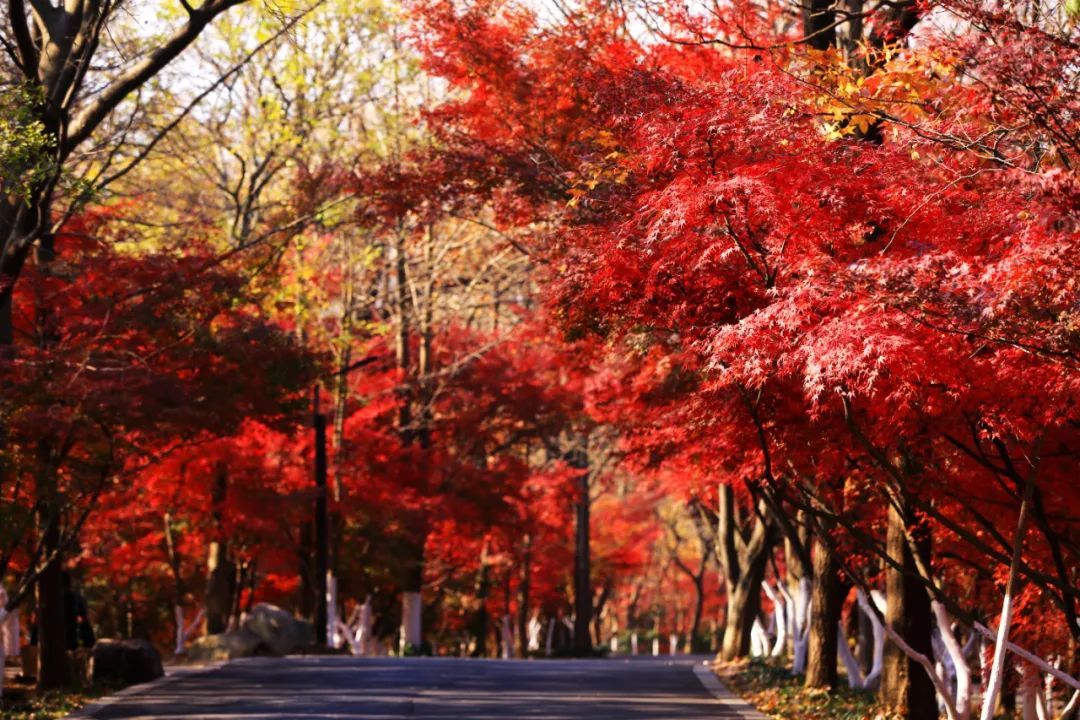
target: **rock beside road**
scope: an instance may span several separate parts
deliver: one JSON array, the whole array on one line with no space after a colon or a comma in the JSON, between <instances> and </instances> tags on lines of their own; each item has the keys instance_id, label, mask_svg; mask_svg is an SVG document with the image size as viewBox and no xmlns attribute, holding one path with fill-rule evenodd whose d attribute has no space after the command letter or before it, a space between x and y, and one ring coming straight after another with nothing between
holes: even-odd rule
<instances>
[{"instance_id":1,"label":"rock beside road","mask_svg":"<svg viewBox=\"0 0 1080 720\"><path fill-rule=\"evenodd\" d=\"M298 620L287 611L270 603L259 603L245 616L240 629L257 636L274 655L286 655L296 653L313 641L313 629L310 623Z\"/></svg>"},{"instance_id":2,"label":"rock beside road","mask_svg":"<svg viewBox=\"0 0 1080 720\"><path fill-rule=\"evenodd\" d=\"M245 616L239 630L206 636L196 639L188 648L188 658L197 661L219 661L244 657L274 655L281 656L297 653L313 642L313 629L310 623L294 618L288 611L268 603L259 603Z\"/></svg>"},{"instance_id":3,"label":"rock beside road","mask_svg":"<svg viewBox=\"0 0 1080 720\"><path fill-rule=\"evenodd\" d=\"M149 641L138 639L103 639L97 641L93 648L90 663L90 674L93 682L119 683L126 686L148 682L164 675L160 654Z\"/></svg>"},{"instance_id":4,"label":"rock beside road","mask_svg":"<svg viewBox=\"0 0 1080 720\"><path fill-rule=\"evenodd\" d=\"M272 651L261 638L253 633L242 630L204 636L194 640L188 648L187 655L190 660L199 661L219 661L259 655L273 655Z\"/></svg>"}]
</instances>

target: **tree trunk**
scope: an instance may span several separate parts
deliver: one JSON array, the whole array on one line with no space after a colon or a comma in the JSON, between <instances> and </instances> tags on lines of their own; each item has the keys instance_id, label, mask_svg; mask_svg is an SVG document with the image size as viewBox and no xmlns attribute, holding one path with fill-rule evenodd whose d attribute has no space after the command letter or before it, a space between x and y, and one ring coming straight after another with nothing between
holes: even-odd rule
<instances>
[{"instance_id":1,"label":"tree trunk","mask_svg":"<svg viewBox=\"0 0 1080 720\"><path fill-rule=\"evenodd\" d=\"M873 629L873 624L869 616L864 612L853 612L856 617L858 642L857 647L857 662L864 677L872 671L875 648L875 643Z\"/></svg>"},{"instance_id":2,"label":"tree trunk","mask_svg":"<svg viewBox=\"0 0 1080 720\"><path fill-rule=\"evenodd\" d=\"M423 613L422 595L424 556L423 549L424 545L422 540L417 548L413 548L413 557L406 559L406 573L402 596L401 652L409 650L416 653L421 652L423 641L422 611Z\"/></svg>"},{"instance_id":3,"label":"tree trunk","mask_svg":"<svg viewBox=\"0 0 1080 720\"><path fill-rule=\"evenodd\" d=\"M909 512L901 512L890 504L886 544L888 555L901 565L902 571L891 566L886 571L886 623L916 651L932 658L931 632L933 620L928 596L918 579L915 563L906 539L906 532L913 529L914 524ZM880 688L880 698L883 703L898 712L904 720L927 720L939 717L933 684L923 668L890 641L885 647L884 666Z\"/></svg>"},{"instance_id":4,"label":"tree trunk","mask_svg":"<svg viewBox=\"0 0 1080 720\"><path fill-rule=\"evenodd\" d=\"M473 632L475 639L475 646L471 657L487 657L487 638L489 630L490 619L487 604L490 588L490 565L488 559L488 544L486 540L481 552L480 565L474 585L474 594L479 604L473 622Z\"/></svg>"},{"instance_id":5,"label":"tree trunk","mask_svg":"<svg viewBox=\"0 0 1080 720\"><path fill-rule=\"evenodd\" d=\"M815 536L813 554L814 584L812 594L813 611L810 622L810 631L805 686L809 688L825 688L836 690L839 684L837 661L837 647L842 595L838 564L832 549L827 540Z\"/></svg>"},{"instance_id":6,"label":"tree trunk","mask_svg":"<svg viewBox=\"0 0 1080 720\"><path fill-rule=\"evenodd\" d=\"M227 544L223 539L211 542L208 555L208 578L205 598L206 618L206 634L218 634L226 631L232 610L236 573L236 567L227 557Z\"/></svg>"},{"instance_id":7,"label":"tree trunk","mask_svg":"<svg viewBox=\"0 0 1080 720\"><path fill-rule=\"evenodd\" d=\"M752 515L749 527L744 529L733 490L730 486L720 485L717 512L717 553L727 593L727 603L720 659L728 661L748 655L750 651L752 630L761 608L761 587L774 540L773 528L763 519L769 511L763 501Z\"/></svg>"},{"instance_id":8,"label":"tree trunk","mask_svg":"<svg viewBox=\"0 0 1080 720\"><path fill-rule=\"evenodd\" d=\"M40 226L36 219L50 217L50 204L41 187L31 190L29 198L11 197L0 199L0 237L3 241L4 250L0 255L0 352L7 353L11 351L14 340L13 325L13 300L14 288L36 239L44 232L45 228Z\"/></svg>"},{"instance_id":9,"label":"tree trunk","mask_svg":"<svg viewBox=\"0 0 1080 720\"><path fill-rule=\"evenodd\" d=\"M1034 468L1026 483L1022 502L1020 508L1017 528L999 622L994 654L988 683L985 688L984 704L982 709L981 720L991 720L997 696L1002 686L1007 652L1006 647L1012 622L1014 598L1018 587L1018 570L1022 555L1029 517L1031 503L1034 487ZM1033 467L1037 467L1039 450L1036 449L1036 463Z\"/></svg>"},{"instance_id":10,"label":"tree trunk","mask_svg":"<svg viewBox=\"0 0 1080 720\"><path fill-rule=\"evenodd\" d=\"M522 658L527 657L529 636L529 613L531 582L531 537L526 535L524 541L524 547L519 588L518 611L518 656Z\"/></svg>"},{"instance_id":11,"label":"tree trunk","mask_svg":"<svg viewBox=\"0 0 1080 720\"><path fill-rule=\"evenodd\" d=\"M313 621L315 609L314 566L314 524L312 520L305 520L301 527L300 536L300 546L297 552L298 568L300 581L297 602L297 613L299 617Z\"/></svg>"},{"instance_id":12,"label":"tree trunk","mask_svg":"<svg viewBox=\"0 0 1080 720\"><path fill-rule=\"evenodd\" d=\"M174 615L176 624L174 654L179 655L184 652L186 636L185 630L184 601L184 587L180 557L177 552L173 529L172 517L170 512L166 512L163 517L164 539L166 554L173 577L174 587ZM183 472L180 479L183 480Z\"/></svg>"},{"instance_id":13,"label":"tree trunk","mask_svg":"<svg viewBox=\"0 0 1080 720\"><path fill-rule=\"evenodd\" d=\"M66 626L64 574L62 559L58 557L43 570L37 580L38 642L38 688L42 690L58 689L71 683ZM42 513L42 523L44 531L44 556L48 558L57 551L60 540L59 520L50 517L46 508Z\"/></svg>"},{"instance_id":14,"label":"tree trunk","mask_svg":"<svg viewBox=\"0 0 1080 720\"><path fill-rule=\"evenodd\" d=\"M404 591L402 598L402 620L401 639L402 645L401 650L402 654L414 653L419 654L422 649L423 639L422 616L422 594L418 591Z\"/></svg>"},{"instance_id":15,"label":"tree trunk","mask_svg":"<svg viewBox=\"0 0 1080 720\"><path fill-rule=\"evenodd\" d=\"M576 506L576 527L574 597L575 610L574 621L574 651L577 656L582 657L590 655L592 651L592 645L590 633L590 622L592 611L591 569L590 554L590 507L589 474L586 460L578 459L574 466L582 470L579 482L580 499Z\"/></svg>"},{"instance_id":16,"label":"tree trunk","mask_svg":"<svg viewBox=\"0 0 1080 720\"><path fill-rule=\"evenodd\" d=\"M701 646L699 635L704 606L704 573L703 573L694 578L695 596L695 601L689 635L686 645L690 652L696 652Z\"/></svg>"},{"instance_id":17,"label":"tree trunk","mask_svg":"<svg viewBox=\"0 0 1080 720\"><path fill-rule=\"evenodd\" d=\"M761 608L761 585L766 570L767 552L761 552L752 557L743 568L743 575L733 587L729 587L726 621L720 659L728 661L747 656L750 652L752 628Z\"/></svg>"},{"instance_id":18,"label":"tree trunk","mask_svg":"<svg viewBox=\"0 0 1080 720\"><path fill-rule=\"evenodd\" d=\"M13 327L13 288L17 278L17 273L4 271L0 265L0 357L5 357L13 355L13 342L14 338Z\"/></svg>"},{"instance_id":19,"label":"tree trunk","mask_svg":"<svg viewBox=\"0 0 1080 720\"><path fill-rule=\"evenodd\" d=\"M222 512L227 493L228 481L227 469L220 464L215 470L215 482L212 500L216 539L211 542L208 553L207 568L208 573L205 600L207 634L218 634L226 631L232 610L236 576L236 566L228 558L228 546L223 534Z\"/></svg>"},{"instance_id":20,"label":"tree trunk","mask_svg":"<svg viewBox=\"0 0 1080 720\"><path fill-rule=\"evenodd\" d=\"M329 524L327 476L326 418L319 406L319 391L316 385L314 396L313 419L314 441L314 483L316 492L314 506L315 551L315 644L326 646L330 637L328 626L329 613L327 601L328 575L330 570L329 559Z\"/></svg>"},{"instance_id":21,"label":"tree trunk","mask_svg":"<svg viewBox=\"0 0 1080 720\"><path fill-rule=\"evenodd\" d=\"M788 614L789 632L791 639L792 671L797 674L805 672L809 630L808 626L810 605L809 601L812 590L812 567L807 564L807 554L804 550L810 546L809 526L805 511L799 510L796 514L794 522L789 524L792 534L785 537L784 545L785 551L786 585L789 597L790 610Z\"/></svg>"},{"instance_id":22,"label":"tree trunk","mask_svg":"<svg viewBox=\"0 0 1080 720\"><path fill-rule=\"evenodd\" d=\"M600 646L604 644L603 635L603 629L604 611L606 607L614 589L610 582L606 582L600 595L592 611L593 642L595 646Z\"/></svg>"},{"instance_id":23,"label":"tree trunk","mask_svg":"<svg viewBox=\"0 0 1080 720\"><path fill-rule=\"evenodd\" d=\"M818 50L827 50L835 44L836 38L834 3L829 0L803 0L803 29L809 45Z\"/></svg>"}]
</instances>

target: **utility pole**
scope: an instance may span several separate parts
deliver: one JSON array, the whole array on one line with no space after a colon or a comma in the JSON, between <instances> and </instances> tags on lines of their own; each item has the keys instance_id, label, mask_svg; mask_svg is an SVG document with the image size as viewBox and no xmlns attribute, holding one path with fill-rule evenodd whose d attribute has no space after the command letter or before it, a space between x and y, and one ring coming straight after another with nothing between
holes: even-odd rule
<instances>
[{"instance_id":1,"label":"utility pole","mask_svg":"<svg viewBox=\"0 0 1080 720\"><path fill-rule=\"evenodd\" d=\"M316 644L327 645L327 621L328 617L327 596L327 579L329 568L328 545L328 530L327 465L326 427L327 419L320 409L319 388L317 384L313 393L313 419L315 450L314 469L316 493L314 526L316 535L316 566L315 589L316 593L315 634Z\"/></svg>"},{"instance_id":2,"label":"utility pole","mask_svg":"<svg viewBox=\"0 0 1080 720\"><path fill-rule=\"evenodd\" d=\"M590 541L590 498L588 461L586 451L579 450L572 453L570 465L581 471L579 478L579 500L576 506L576 521L574 591L574 654L581 657L591 655L593 649L590 628L592 608Z\"/></svg>"}]
</instances>

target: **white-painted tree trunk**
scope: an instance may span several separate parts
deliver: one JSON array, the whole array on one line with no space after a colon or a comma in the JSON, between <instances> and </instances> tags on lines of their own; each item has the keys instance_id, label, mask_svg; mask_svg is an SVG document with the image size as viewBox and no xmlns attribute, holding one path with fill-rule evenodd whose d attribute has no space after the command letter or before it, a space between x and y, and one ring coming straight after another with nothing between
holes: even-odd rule
<instances>
[{"instance_id":1,"label":"white-painted tree trunk","mask_svg":"<svg viewBox=\"0 0 1080 720\"><path fill-rule=\"evenodd\" d=\"M1036 714L1037 720L1053 720L1052 696L1045 693L1044 689L1037 684L1036 687Z\"/></svg>"},{"instance_id":2,"label":"white-painted tree trunk","mask_svg":"<svg viewBox=\"0 0 1080 720\"><path fill-rule=\"evenodd\" d=\"M618 653L619 649L619 641L617 636L612 636L610 640L610 651L613 655Z\"/></svg>"},{"instance_id":3,"label":"white-painted tree trunk","mask_svg":"<svg viewBox=\"0 0 1080 720\"><path fill-rule=\"evenodd\" d=\"M345 622L339 620L337 624L336 633L343 643L349 647L350 654L357 656L362 654L361 648L356 636L354 628Z\"/></svg>"},{"instance_id":4,"label":"white-painted tree trunk","mask_svg":"<svg viewBox=\"0 0 1080 720\"><path fill-rule=\"evenodd\" d=\"M175 640L174 655L180 656L185 652L186 646L186 640L185 633L186 623L184 609L182 605L174 605Z\"/></svg>"},{"instance_id":5,"label":"white-painted tree trunk","mask_svg":"<svg viewBox=\"0 0 1080 720\"><path fill-rule=\"evenodd\" d=\"M369 593L365 598L364 602L360 609L360 615L356 632L356 639L359 649L359 654L365 656L374 654L374 639L372 635L373 626L374 622L372 608L372 599Z\"/></svg>"},{"instance_id":6,"label":"white-painted tree trunk","mask_svg":"<svg viewBox=\"0 0 1080 720\"><path fill-rule=\"evenodd\" d=\"M951 688L943 681L942 677L936 670L933 658L928 657L912 648L900 634L893 628L882 622L884 613L880 605L876 609L871 608L863 595L861 606L874 614L886 635L906 656L921 666L927 674L940 698L940 704L943 708L949 720L959 720ZM876 596L873 604L878 605ZM872 594L877 595L876 591Z\"/></svg>"},{"instance_id":7,"label":"white-painted tree trunk","mask_svg":"<svg viewBox=\"0 0 1080 720\"><path fill-rule=\"evenodd\" d=\"M21 652L21 641L20 610L16 609L9 612L0 607L0 634L3 638L0 651L7 657L18 657Z\"/></svg>"},{"instance_id":8,"label":"white-painted tree trunk","mask_svg":"<svg viewBox=\"0 0 1080 720\"><path fill-rule=\"evenodd\" d=\"M933 660L912 648L899 633L884 623L882 626L889 639L907 656L923 667L941 699L942 704L949 720L959 720L956 713L956 709L951 689L943 682L942 678L935 670Z\"/></svg>"},{"instance_id":9,"label":"white-painted tree trunk","mask_svg":"<svg viewBox=\"0 0 1080 720\"><path fill-rule=\"evenodd\" d=\"M399 653L404 654L406 646L411 646L418 652L422 643L422 605L421 592L403 592L402 597L401 647Z\"/></svg>"},{"instance_id":10,"label":"white-painted tree trunk","mask_svg":"<svg viewBox=\"0 0 1080 720\"><path fill-rule=\"evenodd\" d=\"M955 676L952 670L952 665L945 650L942 637L939 629L935 626L932 630L931 635L931 648L933 657L935 661L934 666L935 671L938 675L949 688L954 690ZM938 706L939 713L944 712L943 700L939 694L936 698Z\"/></svg>"},{"instance_id":11,"label":"white-painted tree trunk","mask_svg":"<svg viewBox=\"0 0 1080 720\"><path fill-rule=\"evenodd\" d=\"M979 640L978 651L978 656L980 680L980 687L982 692L983 698L982 702L985 702L985 690L989 684L990 668L990 663L988 659L992 645L986 638L978 633L975 633Z\"/></svg>"},{"instance_id":12,"label":"white-painted tree trunk","mask_svg":"<svg viewBox=\"0 0 1080 720\"><path fill-rule=\"evenodd\" d=\"M777 591L783 600L784 606L785 625L787 637L785 639L786 644L789 640L791 644L785 647L785 652L790 648L793 652L796 632L795 609L795 600L787 590L784 582L777 582Z\"/></svg>"},{"instance_id":13,"label":"white-painted tree trunk","mask_svg":"<svg viewBox=\"0 0 1080 720\"><path fill-rule=\"evenodd\" d=\"M972 686L970 670L963 650L953 631L951 619L943 605L935 600L930 602L943 648L942 658L943 674L946 678L951 677L955 678L955 689L954 702L958 720L969 720L971 711Z\"/></svg>"},{"instance_id":14,"label":"white-painted tree trunk","mask_svg":"<svg viewBox=\"0 0 1080 720\"><path fill-rule=\"evenodd\" d=\"M186 644L189 637L200 627L205 615L205 608L200 608L194 619L190 623L186 623L184 618L185 614L182 606L178 605L174 607L174 616L176 627L176 631L174 655L183 655L186 651Z\"/></svg>"},{"instance_id":15,"label":"white-painted tree trunk","mask_svg":"<svg viewBox=\"0 0 1080 720\"><path fill-rule=\"evenodd\" d=\"M543 625L538 616L534 615L529 622L527 627L528 639L528 643L527 650L534 652L539 651L541 646L540 637L543 630Z\"/></svg>"},{"instance_id":16,"label":"white-painted tree trunk","mask_svg":"<svg viewBox=\"0 0 1080 720\"><path fill-rule=\"evenodd\" d=\"M630 639L631 649L631 655L639 655L639 636L637 632L633 632Z\"/></svg>"},{"instance_id":17,"label":"white-painted tree trunk","mask_svg":"<svg viewBox=\"0 0 1080 720\"><path fill-rule=\"evenodd\" d=\"M336 576L328 570L326 578L326 585L327 619L326 636L329 646L335 648L341 647L344 639L340 629L342 622L338 605L338 582Z\"/></svg>"},{"instance_id":18,"label":"white-painted tree trunk","mask_svg":"<svg viewBox=\"0 0 1080 720\"><path fill-rule=\"evenodd\" d=\"M1077 690L1071 697L1068 703L1066 704L1061 713L1061 717L1066 718L1070 718L1075 711L1080 707L1080 690Z\"/></svg>"},{"instance_id":19,"label":"white-painted tree trunk","mask_svg":"<svg viewBox=\"0 0 1080 720\"><path fill-rule=\"evenodd\" d=\"M860 610L870 619L874 644L871 669L863 679L862 689L868 689L872 687L879 681L883 668L884 657L885 635L883 627L878 615L870 606L871 599L879 612L884 616L886 609L886 598L882 593L876 590L872 590L870 599L861 589L857 591L857 600Z\"/></svg>"},{"instance_id":20,"label":"white-painted tree trunk","mask_svg":"<svg viewBox=\"0 0 1080 720\"><path fill-rule=\"evenodd\" d=\"M774 590L766 580L762 585L763 590L774 606L773 616L776 634L773 646L769 654L773 657L782 657L786 651L788 636L788 630L787 617L789 613L787 605L782 594Z\"/></svg>"},{"instance_id":21,"label":"white-painted tree trunk","mask_svg":"<svg viewBox=\"0 0 1080 720\"><path fill-rule=\"evenodd\" d=\"M678 644L679 636L676 634L669 634L669 654L673 656L677 655L678 649Z\"/></svg>"},{"instance_id":22,"label":"white-painted tree trunk","mask_svg":"<svg viewBox=\"0 0 1080 720\"><path fill-rule=\"evenodd\" d=\"M1039 657L1010 641L1006 641L1005 649L1030 663L1043 672L1052 675L1055 679L1076 690L1080 690L1080 680L1069 675L1045 660ZM974 629L988 639L995 639L995 633L981 623L975 623Z\"/></svg>"},{"instance_id":23,"label":"white-painted tree trunk","mask_svg":"<svg viewBox=\"0 0 1080 720\"><path fill-rule=\"evenodd\" d=\"M1014 596L1018 587L1018 573L1027 527L1030 506L1034 490L1035 472L1038 467L1042 440L1040 439L1036 447L1031 473L1026 482L1024 495L1020 507L1008 575L995 645L994 657L991 666L989 681L984 688L984 698L979 720L992 720L1004 679L1005 663L1009 635L1013 617Z\"/></svg>"},{"instance_id":24,"label":"white-painted tree trunk","mask_svg":"<svg viewBox=\"0 0 1080 720\"><path fill-rule=\"evenodd\" d=\"M361 617L363 610L362 606L355 606L347 621L339 621L338 626L338 632L344 641L349 647L350 653L355 656L359 656L363 655L362 641L360 627Z\"/></svg>"},{"instance_id":25,"label":"white-painted tree trunk","mask_svg":"<svg viewBox=\"0 0 1080 720\"><path fill-rule=\"evenodd\" d=\"M755 619L751 629L751 657L767 657L770 651L770 645L769 638L763 626L758 618Z\"/></svg>"},{"instance_id":26,"label":"white-painted tree trunk","mask_svg":"<svg viewBox=\"0 0 1080 720\"><path fill-rule=\"evenodd\" d=\"M804 577L800 579L796 597L794 598L795 610L795 620L793 630L793 672L797 674L805 673L809 641L809 627L812 610L812 584L809 578Z\"/></svg>"},{"instance_id":27,"label":"white-painted tree trunk","mask_svg":"<svg viewBox=\"0 0 1080 720\"><path fill-rule=\"evenodd\" d=\"M501 623L502 655L503 659L509 659L513 657L514 647L514 635L512 625L512 620L510 614L504 614Z\"/></svg>"},{"instance_id":28,"label":"white-painted tree trunk","mask_svg":"<svg viewBox=\"0 0 1080 720\"><path fill-rule=\"evenodd\" d=\"M0 643L0 658L3 662L0 666L0 701L3 697L4 682L6 671L6 659L8 647L6 629L8 622L9 612L5 607L7 600L7 592L2 588L0 588L0 631L3 631L2 643Z\"/></svg>"},{"instance_id":29,"label":"white-painted tree trunk","mask_svg":"<svg viewBox=\"0 0 1080 720\"><path fill-rule=\"evenodd\" d=\"M1045 674L1042 690L1042 697L1043 701L1042 706L1044 708L1046 716L1045 720L1051 720L1055 715L1056 703L1054 697L1054 680L1053 676L1049 674ZM1060 669L1060 658L1055 658L1053 665Z\"/></svg>"},{"instance_id":30,"label":"white-painted tree trunk","mask_svg":"<svg viewBox=\"0 0 1080 720\"><path fill-rule=\"evenodd\" d=\"M660 655L660 642L659 637L655 637L652 642L652 655L655 657Z\"/></svg>"},{"instance_id":31,"label":"white-painted tree trunk","mask_svg":"<svg viewBox=\"0 0 1080 720\"><path fill-rule=\"evenodd\" d=\"M840 622L838 625L838 633L837 650L839 657L845 668L850 687L858 689L864 688L865 680L858 662L851 650L849 645L844 623Z\"/></svg>"},{"instance_id":32,"label":"white-painted tree trunk","mask_svg":"<svg viewBox=\"0 0 1080 720\"><path fill-rule=\"evenodd\" d=\"M980 720L992 720L1004 679L1006 653L1009 631L1011 627L1013 607L1013 597L1011 593L1006 592L1003 602L1001 615L997 635L995 641L995 648L988 681L983 694L983 702L980 715Z\"/></svg>"}]
</instances>

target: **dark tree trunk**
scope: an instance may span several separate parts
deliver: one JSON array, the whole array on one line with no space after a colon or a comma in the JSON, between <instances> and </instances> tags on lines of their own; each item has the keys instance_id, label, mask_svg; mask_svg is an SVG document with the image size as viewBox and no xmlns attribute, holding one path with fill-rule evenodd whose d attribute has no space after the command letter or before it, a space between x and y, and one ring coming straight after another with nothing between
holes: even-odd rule
<instances>
[{"instance_id":1,"label":"dark tree trunk","mask_svg":"<svg viewBox=\"0 0 1080 720\"><path fill-rule=\"evenodd\" d=\"M591 569L590 552L590 517L589 474L587 470L587 461L579 459L574 466L583 469L579 482L580 499L576 506L576 527L574 595L574 651L577 656L586 656L592 654L592 645L590 633L590 623L592 611Z\"/></svg>"},{"instance_id":2,"label":"dark tree trunk","mask_svg":"<svg viewBox=\"0 0 1080 720\"><path fill-rule=\"evenodd\" d=\"M232 610L236 576L236 567L227 557L227 543L223 540L211 542L208 559L208 576L205 600L205 612L206 630L209 635L226 632Z\"/></svg>"},{"instance_id":3,"label":"dark tree trunk","mask_svg":"<svg viewBox=\"0 0 1080 720\"><path fill-rule=\"evenodd\" d=\"M70 684L72 677L67 653L69 643L76 639L67 637L66 591L63 564L61 521L62 508L57 476L58 462L54 454L55 444L51 438L44 436L38 440L37 451L39 465L37 494L39 523L42 534L43 557L49 562L37 581L37 595L39 615L39 655L38 686L42 689L58 688ZM40 296L35 297L37 344L44 351L56 346L60 340L57 316L48 299ZM35 260L43 268L55 260L55 238L49 234L40 234ZM47 205L42 205L42 212L47 211ZM13 355L14 348L9 345L8 349ZM10 331L0 329L0 334Z\"/></svg>"},{"instance_id":4,"label":"dark tree trunk","mask_svg":"<svg viewBox=\"0 0 1080 720\"><path fill-rule=\"evenodd\" d=\"M517 635L518 633L518 656L522 658L527 657L528 649L528 630L530 606L531 578L531 537L527 534L524 540L524 548L519 589Z\"/></svg>"},{"instance_id":5,"label":"dark tree trunk","mask_svg":"<svg viewBox=\"0 0 1080 720\"><path fill-rule=\"evenodd\" d=\"M62 560L58 557L42 571L37 580L38 644L38 688L44 690L56 689L69 685L71 681L70 666L68 659L68 640L66 634L65 593ZM44 533L44 552L46 558L58 551L60 540L60 530L58 521L53 521L47 509L42 511L42 522Z\"/></svg>"},{"instance_id":6,"label":"dark tree trunk","mask_svg":"<svg viewBox=\"0 0 1080 720\"><path fill-rule=\"evenodd\" d=\"M299 617L313 621L315 610L314 561L314 524L312 520L306 520L301 527L300 544L298 551L298 566L300 583L297 601L297 613Z\"/></svg>"},{"instance_id":7,"label":"dark tree trunk","mask_svg":"<svg viewBox=\"0 0 1080 720\"><path fill-rule=\"evenodd\" d=\"M205 613L206 631L209 635L226 632L232 609L236 578L236 567L228 558L228 545L223 535L222 518L223 506L226 499L228 484L228 474L224 465L219 465L215 472L215 482L212 500L216 539L211 542L208 553L207 568L208 572L205 599Z\"/></svg>"},{"instance_id":8,"label":"dark tree trunk","mask_svg":"<svg viewBox=\"0 0 1080 720\"><path fill-rule=\"evenodd\" d=\"M836 35L834 3L830 0L803 0L803 22L804 32L810 46L818 50L825 50L830 48L836 43Z\"/></svg>"},{"instance_id":9,"label":"dark tree trunk","mask_svg":"<svg viewBox=\"0 0 1080 720\"><path fill-rule=\"evenodd\" d=\"M886 574L886 592L887 600L886 621L914 650L933 658L931 640L932 618L928 596L917 575L915 563L906 538L906 532L917 532L910 513L890 506L888 515L887 552L903 569L888 568ZM904 720L928 720L939 717L934 688L924 669L908 657L892 642L886 642L880 693L881 701L901 714Z\"/></svg>"},{"instance_id":10,"label":"dark tree trunk","mask_svg":"<svg viewBox=\"0 0 1080 720\"><path fill-rule=\"evenodd\" d=\"M603 645L602 628L603 612L612 594L613 588L609 581L604 586L603 590L592 611L592 619L593 641L596 646Z\"/></svg>"},{"instance_id":11,"label":"dark tree trunk","mask_svg":"<svg viewBox=\"0 0 1080 720\"><path fill-rule=\"evenodd\" d=\"M12 356L14 335L13 330L13 294L12 290L17 277L17 273L0 270L0 358Z\"/></svg>"},{"instance_id":12,"label":"dark tree trunk","mask_svg":"<svg viewBox=\"0 0 1080 720\"><path fill-rule=\"evenodd\" d=\"M329 562L329 522L327 488L328 472L326 439L326 416L321 411L319 405L319 391L316 385L314 397L313 425L315 450L314 467L314 480L316 493L314 507L315 549L315 575L314 579L315 595L315 643L324 646L328 643L328 628L329 610L327 601Z\"/></svg>"},{"instance_id":13,"label":"dark tree trunk","mask_svg":"<svg viewBox=\"0 0 1080 720\"><path fill-rule=\"evenodd\" d=\"M48 198L43 195L43 188L30 193L29 199L17 198L0 199L0 238L3 242L4 251L0 256L0 352L10 352L14 341L13 326L13 298L14 288L35 241L44 233L46 228L36 220L41 217L47 218L50 212Z\"/></svg>"},{"instance_id":14,"label":"dark tree trunk","mask_svg":"<svg viewBox=\"0 0 1080 720\"><path fill-rule=\"evenodd\" d=\"M717 519L717 552L724 578L727 595L727 603L720 659L728 661L749 655L752 629L761 608L761 586L774 540L773 528L765 519L769 510L762 501L753 515L748 528L741 527L740 512L731 486L720 486Z\"/></svg>"},{"instance_id":15,"label":"dark tree trunk","mask_svg":"<svg viewBox=\"0 0 1080 720\"><path fill-rule=\"evenodd\" d=\"M758 617L761 607L761 584L764 578L768 556L768 552L761 552L749 558L743 569L743 574L733 588L729 588L726 622L721 652L721 659L728 661L747 656L750 652L751 634L754 622Z\"/></svg>"},{"instance_id":16,"label":"dark tree trunk","mask_svg":"<svg viewBox=\"0 0 1080 720\"><path fill-rule=\"evenodd\" d=\"M813 554L814 585L812 592L812 612L810 625L805 686L811 688L827 688L834 691L838 686L837 648L842 592L837 561L828 541L815 536Z\"/></svg>"},{"instance_id":17,"label":"dark tree trunk","mask_svg":"<svg viewBox=\"0 0 1080 720\"><path fill-rule=\"evenodd\" d=\"M405 551L406 556L403 560L405 568L404 581L402 588L404 592L421 592L423 588L424 556L424 547L426 543L426 534L413 546Z\"/></svg>"},{"instance_id":18,"label":"dark tree trunk","mask_svg":"<svg viewBox=\"0 0 1080 720\"><path fill-rule=\"evenodd\" d=\"M688 639L686 645L690 652L695 652L702 648L699 636L703 614L704 602L704 573L694 578L695 594L695 601L692 619Z\"/></svg>"},{"instance_id":19,"label":"dark tree trunk","mask_svg":"<svg viewBox=\"0 0 1080 720\"><path fill-rule=\"evenodd\" d=\"M474 594L479 604L473 620L473 632L475 639L475 647L472 653L472 657L487 657L487 640L489 632L490 617L486 602L490 593L490 565L488 561L488 545L486 541L481 552L480 564L474 586Z\"/></svg>"}]
</instances>

